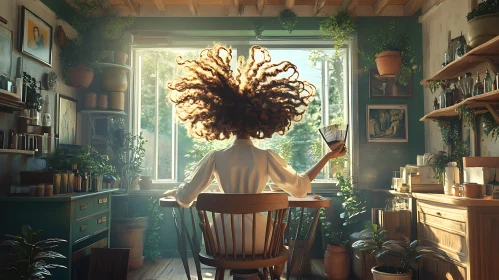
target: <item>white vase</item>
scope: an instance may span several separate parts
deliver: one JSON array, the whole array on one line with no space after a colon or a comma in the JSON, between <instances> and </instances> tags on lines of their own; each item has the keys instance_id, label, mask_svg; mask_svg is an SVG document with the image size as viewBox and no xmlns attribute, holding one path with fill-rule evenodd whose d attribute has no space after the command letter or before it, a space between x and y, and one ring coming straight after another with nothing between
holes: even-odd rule
<instances>
[{"instance_id":1,"label":"white vase","mask_svg":"<svg viewBox=\"0 0 499 280\"><path fill-rule=\"evenodd\" d=\"M453 191L453 187L454 183L459 183L460 180L459 169L456 162L450 162L446 168L445 167L444 182L444 193L448 195L452 195Z\"/></svg>"}]
</instances>

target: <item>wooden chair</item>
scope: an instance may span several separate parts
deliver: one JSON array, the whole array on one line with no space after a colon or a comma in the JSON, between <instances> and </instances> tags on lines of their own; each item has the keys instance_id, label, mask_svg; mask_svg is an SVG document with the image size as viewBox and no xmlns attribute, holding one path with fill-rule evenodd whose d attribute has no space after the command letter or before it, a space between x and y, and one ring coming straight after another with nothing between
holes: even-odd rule
<instances>
[{"instance_id":1,"label":"wooden chair","mask_svg":"<svg viewBox=\"0 0 499 280\"><path fill-rule=\"evenodd\" d=\"M206 255L202 251L199 255L200 263L216 268L215 280L223 280L225 270L229 269L235 272L242 271L263 269L263 276L266 280L274 274L274 266L282 267L287 260L290 253L283 245L283 235L286 228L285 218L288 210L288 194L228 194L202 193L197 197L197 208L206 248ZM255 249L255 239L256 233L265 230L263 253L258 254ZM257 228L256 215L263 212L267 215L265 228ZM235 231L234 220L238 215L241 219L241 236L236 236ZM252 215L253 220L251 228L245 228L245 215ZM251 238L251 254L246 253L246 238ZM220 214L222 232L219 232L217 225L216 214ZM230 215L230 232L226 230L225 220ZM227 243L232 240L233 253L229 253ZM213 228L210 228L209 216L213 220ZM241 248L241 254L236 253L236 248Z\"/></svg>"},{"instance_id":2,"label":"wooden chair","mask_svg":"<svg viewBox=\"0 0 499 280\"><path fill-rule=\"evenodd\" d=\"M127 278L129 255L130 249L128 248L121 249L97 248L92 248L89 273L88 280L126 280Z\"/></svg>"}]
</instances>

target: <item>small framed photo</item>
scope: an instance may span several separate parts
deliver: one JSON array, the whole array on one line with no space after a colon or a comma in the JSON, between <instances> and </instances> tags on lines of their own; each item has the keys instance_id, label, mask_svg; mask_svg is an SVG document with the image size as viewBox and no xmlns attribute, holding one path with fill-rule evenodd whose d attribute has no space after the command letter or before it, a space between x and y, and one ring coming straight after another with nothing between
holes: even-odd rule
<instances>
[{"instance_id":1,"label":"small framed photo","mask_svg":"<svg viewBox=\"0 0 499 280\"><path fill-rule=\"evenodd\" d=\"M12 32L6 28L0 27L0 75L3 75L7 77L10 77L11 66L12 62Z\"/></svg>"},{"instance_id":2,"label":"small framed photo","mask_svg":"<svg viewBox=\"0 0 499 280\"><path fill-rule=\"evenodd\" d=\"M392 104L388 105L367 105L367 142L395 142L408 143L408 114L407 105Z\"/></svg>"},{"instance_id":3,"label":"small framed photo","mask_svg":"<svg viewBox=\"0 0 499 280\"><path fill-rule=\"evenodd\" d=\"M23 54L29 56L42 63L50 67L52 63L52 26L36 15L24 6L22 6L21 15L20 44L20 48Z\"/></svg>"},{"instance_id":4,"label":"small framed photo","mask_svg":"<svg viewBox=\"0 0 499 280\"><path fill-rule=\"evenodd\" d=\"M413 74L410 78L406 85L400 83L396 77L381 77L377 70L369 70L369 92L370 98L412 98L413 94Z\"/></svg>"},{"instance_id":5,"label":"small framed photo","mask_svg":"<svg viewBox=\"0 0 499 280\"><path fill-rule=\"evenodd\" d=\"M69 97L58 94L58 98L57 121L57 132L59 135L59 144L67 144L74 145L76 144L77 124L77 100Z\"/></svg>"}]
</instances>

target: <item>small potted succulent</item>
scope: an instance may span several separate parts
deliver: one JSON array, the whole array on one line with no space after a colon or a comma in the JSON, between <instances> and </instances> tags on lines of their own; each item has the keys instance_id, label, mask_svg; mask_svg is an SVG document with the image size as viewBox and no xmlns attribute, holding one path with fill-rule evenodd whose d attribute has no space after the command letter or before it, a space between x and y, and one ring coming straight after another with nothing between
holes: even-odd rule
<instances>
[{"instance_id":1,"label":"small potted succulent","mask_svg":"<svg viewBox=\"0 0 499 280\"><path fill-rule=\"evenodd\" d=\"M487 0L480 3L467 15L468 25L468 45L473 48L478 46L499 35L499 28L492 28L499 26L499 0Z\"/></svg>"},{"instance_id":2,"label":"small potted succulent","mask_svg":"<svg viewBox=\"0 0 499 280\"><path fill-rule=\"evenodd\" d=\"M449 260L447 256L432 248L418 245L421 243L417 240L411 242L407 237L405 241L395 240L391 240L385 241L385 231L376 224L372 224L359 235L361 239L352 244L353 249L363 251L367 251L373 254L378 265L374 266L371 270L374 280L412 280L413 273L417 272L419 268L419 259L428 257ZM401 265L385 265L388 263L399 260Z\"/></svg>"}]
</instances>

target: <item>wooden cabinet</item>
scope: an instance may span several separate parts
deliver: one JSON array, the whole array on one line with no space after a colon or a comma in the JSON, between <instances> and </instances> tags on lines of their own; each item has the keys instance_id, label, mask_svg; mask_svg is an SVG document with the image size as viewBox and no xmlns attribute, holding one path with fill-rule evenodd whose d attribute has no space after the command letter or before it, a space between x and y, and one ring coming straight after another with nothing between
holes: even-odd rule
<instances>
[{"instance_id":1,"label":"wooden cabinet","mask_svg":"<svg viewBox=\"0 0 499 280\"><path fill-rule=\"evenodd\" d=\"M40 239L53 238L61 238L69 241L55 249L63 255L67 258L55 261L69 268L65 269L55 269L51 271L54 275L53 279L61 280L78 279L88 279L80 276L86 271L77 271L75 267L81 267L82 270L89 269L74 262L89 256L92 247L109 247L109 236L111 205L111 193L118 189L109 189L96 193L73 193L48 197L0 197L0 213L3 213L0 225L0 236L7 234L19 234L22 225L27 224L33 228L42 230Z\"/></svg>"},{"instance_id":2,"label":"wooden cabinet","mask_svg":"<svg viewBox=\"0 0 499 280\"><path fill-rule=\"evenodd\" d=\"M418 194L417 202L418 238L422 245L429 246L447 255L452 261L425 259L421 263L420 279L440 279L495 280L499 279L499 267L495 263L499 258L499 219L499 201L488 201L476 199L463 199L453 200L448 197L443 200L439 200L437 195L427 195L423 196Z\"/></svg>"}]
</instances>

